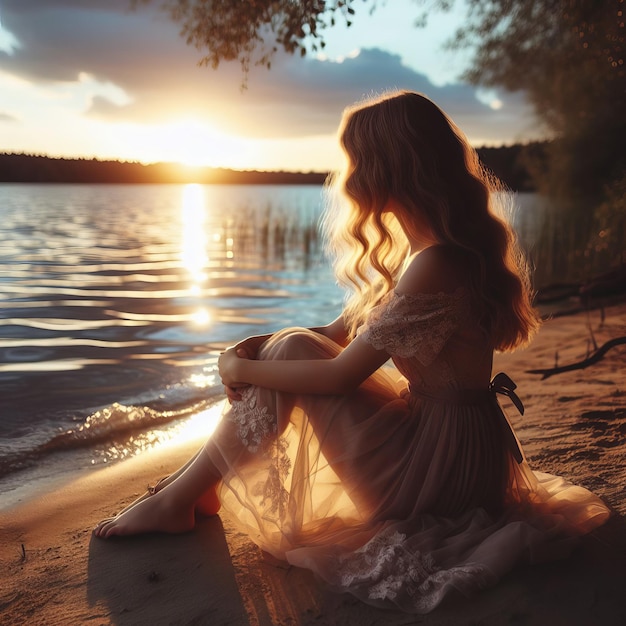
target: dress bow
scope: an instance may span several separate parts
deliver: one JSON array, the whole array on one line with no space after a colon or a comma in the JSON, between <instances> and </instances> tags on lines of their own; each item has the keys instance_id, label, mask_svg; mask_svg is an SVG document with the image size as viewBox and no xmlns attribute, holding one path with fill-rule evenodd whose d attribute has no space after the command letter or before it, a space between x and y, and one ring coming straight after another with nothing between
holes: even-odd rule
<instances>
[{"instance_id":1,"label":"dress bow","mask_svg":"<svg viewBox=\"0 0 626 626\"><path fill-rule=\"evenodd\" d=\"M522 416L524 413L524 407L522 402L515 392L517 386L506 373L500 372L492 379L489 386L489 390L495 393L499 393L510 398L510 399Z\"/></svg>"}]
</instances>

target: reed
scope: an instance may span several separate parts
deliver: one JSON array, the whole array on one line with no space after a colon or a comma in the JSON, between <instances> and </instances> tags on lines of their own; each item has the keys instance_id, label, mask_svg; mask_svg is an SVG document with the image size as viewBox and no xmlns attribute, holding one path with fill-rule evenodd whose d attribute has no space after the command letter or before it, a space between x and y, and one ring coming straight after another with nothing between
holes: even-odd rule
<instances>
[{"instance_id":1,"label":"reed","mask_svg":"<svg viewBox=\"0 0 626 626\"><path fill-rule=\"evenodd\" d=\"M322 249L319 236L319 215L304 215L299 211L283 211L268 205L264 211L249 209L240 210L231 218L223 223L224 240L232 242L232 252L239 260L259 260L278 269L284 267L307 269L322 258Z\"/></svg>"},{"instance_id":2,"label":"reed","mask_svg":"<svg viewBox=\"0 0 626 626\"><path fill-rule=\"evenodd\" d=\"M568 211L556 209L545 204L539 212L540 220L534 237L519 235L534 268L535 284L538 289L559 285L579 285L616 268L623 267L626 262L626 179L616 182L613 188L608 190L604 201L593 210L581 211Z\"/></svg>"},{"instance_id":3,"label":"reed","mask_svg":"<svg viewBox=\"0 0 626 626\"><path fill-rule=\"evenodd\" d=\"M539 196L533 199L534 205L518 212L515 222L520 241L533 269L535 288L539 290L558 288L574 290L581 284L592 278L626 262L626 210L623 206L624 196L619 188L604 204L586 214L574 216L563 210L557 210ZM305 212L295 206L290 211L268 204L262 211L252 207L243 207L221 223L222 239L231 255L245 264L258 265L259 261L274 269L307 269L323 261L323 249L320 238L318 212Z\"/></svg>"}]
</instances>

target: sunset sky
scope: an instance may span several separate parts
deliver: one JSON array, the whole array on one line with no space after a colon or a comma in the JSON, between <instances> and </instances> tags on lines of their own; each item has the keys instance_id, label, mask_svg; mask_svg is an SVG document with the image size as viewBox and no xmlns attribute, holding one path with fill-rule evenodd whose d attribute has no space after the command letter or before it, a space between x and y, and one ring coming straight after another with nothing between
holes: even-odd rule
<instances>
[{"instance_id":1,"label":"sunset sky","mask_svg":"<svg viewBox=\"0 0 626 626\"><path fill-rule=\"evenodd\" d=\"M464 53L445 51L443 44L463 18L462 1L452 14L433 14L425 30L413 26L424 5L411 0L386 0L370 15L371 1L354 4L357 12L351 29L341 24L326 31L325 57L276 55L271 70L253 68L244 91L239 63L222 64L217 71L197 65L201 54L179 37L177 25L158 9L158 0L131 13L128 0L0 0L0 152L22 152L58 156L129 160L147 163L165 161L243 169L329 170L341 163L335 133L343 108L367 95L395 87L421 91L436 101L462 127L474 145L497 145L541 137L541 131L522 95L496 91L478 91L457 78L467 63Z\"/></svg>"}]
</instances>

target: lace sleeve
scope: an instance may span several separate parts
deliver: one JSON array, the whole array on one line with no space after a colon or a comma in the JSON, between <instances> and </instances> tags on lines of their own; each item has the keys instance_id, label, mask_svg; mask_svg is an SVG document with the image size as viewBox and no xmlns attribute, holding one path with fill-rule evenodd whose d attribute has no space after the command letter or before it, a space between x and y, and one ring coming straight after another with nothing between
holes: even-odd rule
<instances>
[{"instance_id":1,"label":"lace sleeve","mask_svg":"<svg viewBox=\"0 0 626 626\"><path fill-rule=\"evenodd\" d=\"M357 334L376 349L384 349L391 355L403 357L416 357L422 365L427 366L433 362L468 311L467 291L462 287L451 293L423 294L399 294L392 290L382 300L370 313L366 321L358 330Z\"/></svg>"}]
</instances>

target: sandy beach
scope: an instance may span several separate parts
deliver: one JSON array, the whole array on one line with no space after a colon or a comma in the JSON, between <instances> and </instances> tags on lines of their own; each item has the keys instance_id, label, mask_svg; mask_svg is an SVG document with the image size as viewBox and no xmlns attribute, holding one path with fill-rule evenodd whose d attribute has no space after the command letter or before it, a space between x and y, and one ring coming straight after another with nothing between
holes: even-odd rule
<instances>
[{"instance_id":1,"label":"sandy beach","mask_svg":"<svg viewBox=\"0 0 626 626\"><path fill-rule=\"evenodd\" d=\"M547 321L530 347L511 355L498 355L493 372L506 371L515 381L527 411L523 417L503 402L533 468L561 475L598 493L615 512L607 524L583 539L571 557L562 561L520 566L497 586L473 598L451 602L425 617L371 608L350 597L329 592L305 572L271 560L235 528L226 515L200 521L193 532L180 536L156 535L104 541L91 538L92 527L143 492L147 484L177 468L202 444L199 440L151 452L86 475L46 493L38 493L0 514L0 621L4 624L116 624L305 625L501 625L616 625L626 623L626 470L626 345L616 347L595 365L545 378L528 370L570 364L585 358L594 341L599 346L609 339L626 335L626 303L557 318Z\"/></svg>"}]
</instances>

